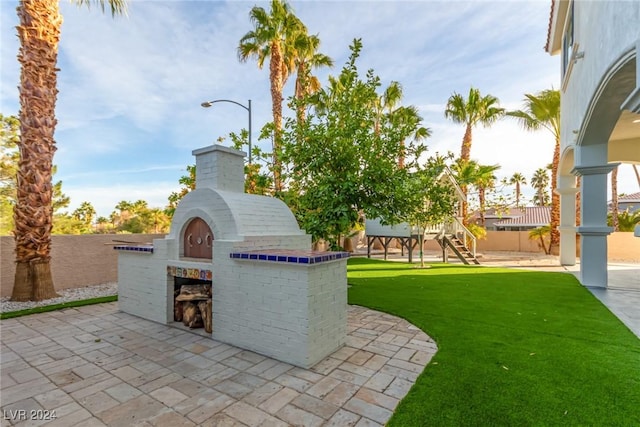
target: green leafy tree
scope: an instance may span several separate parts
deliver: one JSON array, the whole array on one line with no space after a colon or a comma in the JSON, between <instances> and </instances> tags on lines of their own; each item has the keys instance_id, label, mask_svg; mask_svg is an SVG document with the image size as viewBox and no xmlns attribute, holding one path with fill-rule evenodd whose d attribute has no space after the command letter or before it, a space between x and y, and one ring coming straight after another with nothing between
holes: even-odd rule
<instances>
[{"instance_id":1,"label":"green leafy tree","mask_svg":"<svg viewBox=\"0 0 640 427\"><path fill-rule=\"evenodd\" d=\"M179 184L182 186L178 192L172 192L168 198L169 204L166 210L166 214L171 218L172 217L179 202L184 196L195 189L196 177L196 165L188 165L186 169L188 175L184 175L179 178Z\"/></svg>"},{"instance_id":2,"label":"green leafy tree","mask_svg":"<svg viewBox=\"0 0 640 427\"><path fill-rule=\"evenodd\" d=\"M420 143L413 141L406 145L407 168L399 168L396 160L403 141L416 130L415 123L394 123L387 114L380 119L377 133L375 124L378 117L372 106L379 97L380 80L370 69L364 79L360 78L356 64L362 47L361 41L357 38L350 47L352 53L338 77L329 80L336 82L321 90L312 97L314 101L307 120L301 124L290 118L285 123L284 142L284 159L293 167L287 200L303 228L316 239L326 239L336 248L341 237L348 234L357 222L360 212L369 217L391 217L403 202L399 189L410 176L408 171L417 165L417 160L426 147ZM304 137L302 141L298 138L301 132Z\"/></svg>"},{"instance_id":3,"label":"green leafy tree","mask_svg":"<svg viewBox=\"0 0 640 427\"><path fill-rule=\"evenodd\" d=\"M441 178L444 168L439 162L437 158L429 158L423 168L411 174L404 187L404 201L401 206L405 212L401 214L401 218L384 218L388 220L400 219L418 227L419 233L420 261L421 268L425 266L423 249L425 230L431 226L444 222L454 216L457 199L452 185Z\"/></svg>"},{"instance_id":4,"label":"green leafy tree","mask_svg":"<svg viewBox=\"0 0 640 427\"><path fill-rule=\"evenodd\" d=\"M557 187L557 176L560 159L560 93L558 90L548 89L535 94L525 94L523 110L511 111L506 115L516 118L525 130L532 131L537 131L541 129L546 129L553 135L555 140L551 172L551 223L550 240L551 253L556 254L559 252L560 233L559 231L560 215L560 201L559 196L555 191Z\"/></svg>"},{"instance_id":5,"label":"green leafy tree","mask_svg":"<svg viewBox=\"0 0 640 427\"><path fill-rule=\"evenodd\" d=\"M54 286L50 267L51 237L53 222L52 170L55 147L54 132L57 121L55 117L55 106L57 98L57 56L62 22L58 0L21 0L17 8L19 23L17 27L20 46L18 57L21 67L19 92L20 100L20 156L16 202L14 208L14 230L16 262L12 300L17 301L33 300L37 301L57 296ZM103 9L107 3L110 7L113 15L124 12L124 0L98 0ZM88 0L76 0L76 3L88 5L95 2Z\"/></svg>"},{"instance_id":6,"label":"green leafy tree","mask_svg":"<svg viewBox=\"0 0 640 427\"><path fill-rule=\"evenodd\" d=\"M20 122L16 116L5 116L0 113L0 221L0 235L7 235L14 229L12 215L16 197L16 188L17 184L16 180L19 158L19 153L18 149Z\"/></svg>"},{"instance_id":7,"label":"green leafy tree","mask_svg":"<svg viewBox=\"0 0 640 427\"><path fill-rule=\"evenodd\" d=\"M0 121L1 125L0 134L0 139L1 143L0 150L0 235L8 235L15 229L14 224L13 213L17 195L17 174L19 167L20 156L18 148L20 123L18 118L14 116L4 116L0 115ZM57 234L58 230L55 224L65 215L59 212L70 204L70 198L62 192L62 181L57 181L52 188L53 229L52 233ZM57 169L55 165L52 168L52 176L55 176Z\"/></svg>"},{"instance_id":8,"label":"green leafy tree","mask_svg":"<svg viewBox=\"0 0 640 427\"><path fill-rule=\"evenodd\" d=\"M101 234L106 233L112 232L113 231L113 227L112 226L109 218L102 216L100 216L96 218L96 232Z\"/></svg>"},{"instance_id":9,"label":"green leafy tree","mask_svg":"<svg viewBox=\"0 0 640 427\"><path fill-rule=\"evenodd\" d=\"M272 193L271 189L273 181L269 172L271 165L270 161L271 153L265 152L258 146L254 146L252 150L252 163L248 164L245 160L244 169L245 174L244 187L245 192L249 194L268 195ZM229 135L234 149L241 150L244 145L247 145L248 137L248 132L243 129L240 135L233 133ZM273 123L268 123L262 128L258 140L268 139L272 135Z\"/></svg>"},{"instance_id":10,"label":"green leafy tree","mask_svg":"<svg viewBox=\"0 0 640 427\"><path fill-rule=\"evenodd\" d=\"M469 161L470 157L472 141L472 131L475 126L479 124L487 127L493 124L504 115L504 109L499 107L499 99L491 95L482 96L478 89L471 87L467 98L460 94L454 92L452 96L448 100L445 112L445 117L451 119L453 122L465 125L465 132L461 146L460 157L463 161Z\"/></svg>"},{"instance_id":11,"label":"green leafy tree","mask_svg":"<svg viewBox=\"0 0 640 427\"><path fill-rule=\"evenodd\" d=\"M92 231L92 226L96 213L95 209L90 203L85 201L71 214L72 217L80 221L83 225L85 232L88 233Z\"/></svg>"},{"instance_id":12,"label":"green leafy tree","mask_svg":"<svg viewBox=\"0 0 640 427\"><path fill-rule=\"evenodd\" d=\"M83 221L70 215L66 213L60 213L54 215L52 234L57 235L75 235L86 234L91 231L87 228Z\"/></svg>"},{"instance_id":13,"label":"green leafy tree","mask_svg":"<svg viewBox=\"0 0 640 427\"><path fill-rule=\"evenodd\" d=\"M269 59L270 80L274 129L273 163L274 185L276 194L282 190L281 175L281 162L280 158L282 133L282 124L283 116L282 111L283 89L295 63L296 54L295 49L295 41L298 35L307 33L306 26L296 17L287 3L281 0L271 0L271 9L268 13L264 8L257 6L252 7L249 16L254 28L241 38L237 50L239 61L244 62L251 58L256 58L259 69L263 67L265 60Z\"/></svg>"},{"instance_id":14,"label":"green leafy tree","mask_svg":"<svg viewBox=\"0 0 640 427\"><path fill-rule=\"evenodd\" d=\"M119 202L116 206L116 210L111 213L111 220L118 232L131 233L163 233L168 231L171 219L165 210L157 208L150 208L145 200L138 200L134 202L126 201Z\"/></svg>"}]
</instances>

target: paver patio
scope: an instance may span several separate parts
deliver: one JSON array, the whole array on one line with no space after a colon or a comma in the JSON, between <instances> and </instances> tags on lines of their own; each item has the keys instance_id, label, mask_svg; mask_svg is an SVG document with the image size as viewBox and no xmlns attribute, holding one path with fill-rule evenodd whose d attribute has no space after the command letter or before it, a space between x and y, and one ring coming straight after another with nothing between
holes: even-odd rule
<instances>
[{"instance_id":1,"label":"paver patio","mask_svg":"<svg viewBox=\"0 0 640 427\"><path fill-rule=\"evenodd\" d=\"M118 311L117 302L3 320L1 326L1 387L2 425L95 426L290 426L370 426L383 425L437 350L435 342L423 332L403 319L361 307L349 306L347 345L308 370L303 369L176 328L155 323ZM36 419L47 415L56 417L50 420Z\"/></svg>"}]
</instances>

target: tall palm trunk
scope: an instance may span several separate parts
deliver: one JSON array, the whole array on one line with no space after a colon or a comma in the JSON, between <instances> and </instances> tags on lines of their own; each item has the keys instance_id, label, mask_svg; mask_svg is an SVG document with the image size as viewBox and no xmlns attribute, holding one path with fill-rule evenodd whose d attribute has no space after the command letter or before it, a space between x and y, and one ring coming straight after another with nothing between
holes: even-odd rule
<instances>
[{"instance_id":1,"label":"tall palm trunk","mask_svg":"<svg viewBox=\"0 0 640 427\"><path fill-rule=\"evenodd\" d=\"M638 185L640 188L640 174L639 172L636 164L632 164L632 167L635 173Z\"/></svg>"},{"instance_id":2,"label":"tall palm trunk","mask_svg":"<svg viewBox=\"0 0 640 427\"><path fill-rule=\"evenodd\" d=\"M515 186L516 194L516 208L519 208L519 203L521 195L521 191L520 182L516 182Z\"/></svg>"},{"instance_id":3,"label":"tall palm trunk","mask_svg":"<svg viewBox=\"0 0 640 427\"><path fill-rule=\"evenodd\" d=\"M404 140L400 142L400 147L398 159L398 166L401 170L405 167L405 144Z\"/></svg>"},{"instance_id":4,"label":"tall palm trunk","mask_svg":"<svg viewBox=\"0 0 640 427\"><path fill-rule=\"evenodd\" d=\"M485 188L483 187L479 187L478 190L479 203L480 217L481 224L484 228L485 224L485 203L486 205L485 197Z\"/></svg>"},{"instance_id":5,"label":"tall palm trunk","mask_svg":"<svg viewBox=\"0 0 640 427\"><path fill-rule=\"evenodd\" d=\"M560 198L556 191L557 187L557 174L560 157L560 143L559 138L556 138L553 157L551 179L551 209L550 218L550 239L549 250L552 255L559 255L560 234L559 230L560 218Z\"/></svg>"},{"instance_id":6,"label":"tall palm trunk","mask_svg":"<svg viewBox=\"0 0 640 427\"><path fill-rule=\"evenodd\" d=\"M305 107L302 103L302 99L307 93L305 88L307 76L306 75L306 70L305 63L301 62L298 66L297 72L297 76L295 84L295 97L298 102L296 109L296 117L299 125L302 125L306 119Z\"/></svg>"},{"instance_id":7,"label":"tall palm trunk","mask_svg":"<svg viewBox=\"0 0 640 427\"><path fill-rule=\"evenodd\" d=\"M274 183L275 192L278 193L282 191L281 176L282 169L280 158L282 131L282 102L283 78L282 72L283 62L283 57L281 47L278 42L273 42L271 46L270 75L272 106L272 110L274 121L273 165Z\"/></svg>"},{"instance_id":8,"label":"tall palm trunk","mask_svg":"<svg viewBox=\"0 0 640 427\"><path fill-rule=\"evenodd\" d=\"M57 95L57 54L62 18L59 12L58 0L22 0L17 9L20 24L17 28L21 44L18 59L21 64L20 97L21 110L19 114L21 123L20 158L17 180L17 200L14 208L16 260L16 269L12 299L18 301L49 299L56 296L50 266L51 233L53 212L52 205L52 166L55 149L54 132L56 123L55 110Z\"/></svg>"},{"instance_id":9,"label":"tall palm trunk","mask_svg":"<svg viewBox=\"0 0 640 427\"><path fill-rule=\"evenodd\" d=\"M468 204L466 196L467 194L468 189L467 185L460 185L461 190L465 196L464 200L462 202L461 210L462 222L464 226L468 225Z\"/></svg>"},{"instance_id":10,"label":"tall palm trunk","mask_svg":"<svg viewBox=\"0 0 640 427\"><path fill-rule=\"evenodd\" d=\"M471 124L467 124L461 147L461 153L460 158L462 162L468 162L470 159L470 154L472 138L472 128ZM461 189L465 197L465 198L462 204L462 215L463 225L468 225L468 220L467 216L468 212L468 204L467 199L468 189L465 184Z\"/></svg>"},{"instance_id":11,"label":"tall palm trunk","mask_svg":"<svg viewBox=\"0 0 640 427\"><path fill-rule=\"evenodd\" d=\"M472 124L467 124L461 147L461 153L460 158L465 162L470 160L470 153L472 142Z\"/></svg>"}]
</instances>

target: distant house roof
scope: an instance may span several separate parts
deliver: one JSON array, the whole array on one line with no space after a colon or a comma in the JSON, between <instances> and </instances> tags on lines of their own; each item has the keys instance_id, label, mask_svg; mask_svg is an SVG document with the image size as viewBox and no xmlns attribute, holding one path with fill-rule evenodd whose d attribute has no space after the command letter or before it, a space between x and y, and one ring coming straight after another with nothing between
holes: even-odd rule
<instances>
[{"instance_id":1,"label":"distant house roof","mask_svg":"<svg viewBox=\"0 0 640 427\"><path fill-rule=\"evenodd\" d=\"M618 202L621 203L619 202L631 203L640 202L640 192L636 192L638 193L634 193L618 197Z\"/></svg>"},{"instance_id":2,"label":"distant house roof","mask_svg":"<svg viewBox=\"0 0 640 427\"><path fill-rule=\"evenodd\" d=\"M549 225L551 220L550 216L551 208L550 206L543 206L541 207L524 207L525 211L523 215L509 218L494 223L494 226L507 227L511 227L532 226L537 227L547 225Z\"/></svg>"},{"instance_id":3,"label":"distant house roof","mask_svg":"<svg viewBox=\"0 0 640 427\"><path fill-rule=\"evenodd\" d=\"M494 208L490 208L484 211L484 219L505 219L517 217L521 216L525 214L524 208L502 208L498 209ZM480 217L480 211L475 211L471 216L471 220L478 220Z\"/></svg>"}]
</instances>

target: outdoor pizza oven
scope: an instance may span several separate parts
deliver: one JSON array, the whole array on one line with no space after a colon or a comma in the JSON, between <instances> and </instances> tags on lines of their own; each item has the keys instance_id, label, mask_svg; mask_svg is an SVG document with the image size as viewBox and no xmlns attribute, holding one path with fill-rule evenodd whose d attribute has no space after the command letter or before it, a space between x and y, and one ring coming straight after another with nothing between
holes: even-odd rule
<instances>
[{"instance_id":1,"label":"outdoor pizza oven","mask_svg":"<svg viewBox=\"0 0 640 427\"><path fill-rule=\"evenodd\" d=\"M311 252L311 239L299 227L292 213L283 202L275 198L244 193L244 153L218 144L192 151L196 158L196 188L182 199L174 214L169 234L163 239L155 239L151 245L119 245L118 279L119 307L122 311L165 324L169 324L211 335L214 339L254 351L298 366L309 367L344 344L346 337L346 317L347 301L346 262L348 252Z\"/></svg>"}]
</instances>

